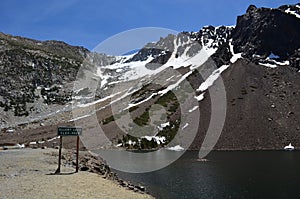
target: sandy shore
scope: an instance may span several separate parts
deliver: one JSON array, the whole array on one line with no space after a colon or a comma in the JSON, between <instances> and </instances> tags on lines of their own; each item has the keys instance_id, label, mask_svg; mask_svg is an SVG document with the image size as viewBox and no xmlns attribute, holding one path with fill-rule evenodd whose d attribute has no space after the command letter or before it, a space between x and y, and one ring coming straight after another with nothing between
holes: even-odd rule
<instances>
[{"instance_id":1,"label":"sandy shore","mask_svg":"<svg viewBox=\"0 0 300 199\"><path fill-rule=\"evenodd\" d=\"M51 175L57 169L57 157L50 155L58 151L54 149L21 149L19 150L12 150L0 151L0 199L19 198L25 199L42 198L102 198L100 199L107 198L153 198L151 196L127 190L111 181L104 179L99 175L93 173L81 171L78 173L73 173L75 168L69 167L62 167L61 169L62 175Z\"/></svg>"}]
</instances>

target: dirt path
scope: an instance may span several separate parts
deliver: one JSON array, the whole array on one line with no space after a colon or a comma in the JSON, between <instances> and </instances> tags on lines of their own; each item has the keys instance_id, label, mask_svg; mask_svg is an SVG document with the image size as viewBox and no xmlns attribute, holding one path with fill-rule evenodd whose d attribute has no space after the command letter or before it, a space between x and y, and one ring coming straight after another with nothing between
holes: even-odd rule
<instances>
[{"instance_id":1,"label":"dirt path","mask_svg":"<svg viewBox=\"0 0 300 199\"><path fill-rule=\"evenodd\" d=\"M61 171L65 175L50 175L57 169L57 158L51 155L53 152L57 152L57 150L51 149L21 149L19 150L14 150L0 151L0 199L7 199L11 198L15 199L20 198L24 199L43 198L102 198L100 199L107 198L152 198L151 196L144 194L137 193L127 190L111 181L103 179L101 176L88 172L81 171L74 174L74 168L70 167L62 167Z\"/></svg>"}]
</instances>

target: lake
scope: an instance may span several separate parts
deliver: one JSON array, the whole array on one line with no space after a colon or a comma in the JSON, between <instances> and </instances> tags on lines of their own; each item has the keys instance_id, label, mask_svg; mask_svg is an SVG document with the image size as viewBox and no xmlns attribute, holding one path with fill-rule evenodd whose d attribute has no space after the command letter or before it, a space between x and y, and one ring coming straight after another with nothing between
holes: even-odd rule
<instances>
[{"instance_id":1,"label":"lake","mask_svg":"<svg viewBox=\"0 0 300 199\"><path fill-rule=\"evenodd\" d=\"M300 151L295 151L291 152L285 151L260 151L246 152L242 151L234 152L212 152L206 158L210 161L204 162L197 161L198 151L187 151L182 157L170 165L162 169L152 172L137 174L122 172L117 172L121 178L129 181L135 184L140 184L146 186L148 192L157 198L169 199L180 198L286 198L291 197L296 198L300 198ZM179 153L177 152L166 152L169 153Z\"/></svg>"}]
</instances>

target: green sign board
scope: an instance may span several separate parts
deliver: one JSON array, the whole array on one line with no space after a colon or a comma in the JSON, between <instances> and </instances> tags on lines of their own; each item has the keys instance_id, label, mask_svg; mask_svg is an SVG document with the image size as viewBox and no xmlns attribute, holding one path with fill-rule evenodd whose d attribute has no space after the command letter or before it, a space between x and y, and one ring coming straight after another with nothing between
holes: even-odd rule
<instances>
[{"instance_id":1,"label":"green sign board","mask_svg":"<svg viewBox=\"0 0 300 199\"><path fill-rule=\"evenodd\" d=\"M56 135L61 136L77 136L82 135L82 128L70 127L58 127L58 134Z\"/></svg>"}]
</instances>

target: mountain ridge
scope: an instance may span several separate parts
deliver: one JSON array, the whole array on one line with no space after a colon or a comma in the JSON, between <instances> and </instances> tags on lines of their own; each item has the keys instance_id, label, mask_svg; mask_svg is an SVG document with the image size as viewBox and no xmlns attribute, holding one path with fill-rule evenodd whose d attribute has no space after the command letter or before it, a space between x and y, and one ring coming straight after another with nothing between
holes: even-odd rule
<instances>
[{"instance_id":1,"label":"mountain ridge","mask_svg":"<svg viewBox=\"0 0 300 199\"><path fill-rule=\"evenodd\" d=\"M199 121L199 128L191 149L198 149L203 141L210 119L210 99L209 88L214 88L214 82L221 77L225 83L227 95L227 115L223 131L215 149L266 149L279 148L289 141L299 144L298 128L298 115L295 110L298 109L298 73L300 61L300 44L297 36L300 31L300 20L298 16L300 5L281 6L277 9L249 7L244 15L238 17L236 27L221 27L205 26L197 32L183 32L176 35L170 35L154 43L150 43L131 56L116 57L89 51L81 47L73 47L61 42L47 41L43 42L0 34L0 66L4 71L0 88L0 105L4 111L1 116L2 128L1 135L4 141L8 139L7 130L11 127L18 132L28 132L27 124L40 133L39 138L56 134L53 125L73 125L77 122L90 124L90 132L95 131L88 120L94 113L111 140L110 145L118 145L128 148L148 148L165 147L168 143L181 145L188 149L188 144L179 139L171 142L176 135L172 129L182 129L186 135L192 123L193 107L188 106L181 110L177 103L184 101L184 96L174 97L175 88L187 88L185 84L187 80L196 93L197 102L202 116ZM151 123L152 105L161 105L166 111L167 126L162 123ZM126 120L125 110L129 110L133 121L124 129L115 125L118 120ZM146 125L150 125L149 135L130 136ZM118 103L118 114L113 116L109 107ZM76 84L79 76L86 82L82 85ZM18 71L22 78L16 77L19 66L23 69ZM88 109L91 105L96 105L96 110ZM12 126L23 119L23 124ZM71 114L74 107L78 115ZM184 121L180 121L182 115L186 115ZM87 77L96 79L88 82ZM256 99L260 99L262 104L258 104ZM136 143L143 142L143 147ZM30 43L24 48L25 42ZM247 117L248 113L254 117ZM83 68L78 74L79 68ZM260 106L260 110L255 109ZM88 85L92 82L93 86Z\"/></svg>"}]
</instances>

